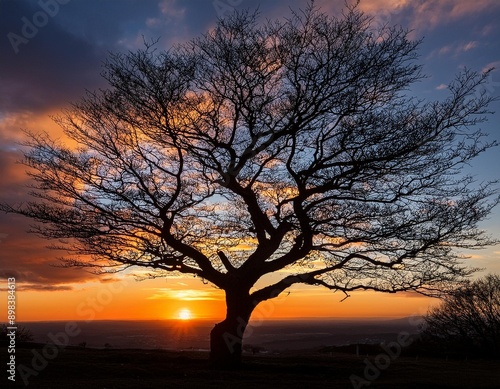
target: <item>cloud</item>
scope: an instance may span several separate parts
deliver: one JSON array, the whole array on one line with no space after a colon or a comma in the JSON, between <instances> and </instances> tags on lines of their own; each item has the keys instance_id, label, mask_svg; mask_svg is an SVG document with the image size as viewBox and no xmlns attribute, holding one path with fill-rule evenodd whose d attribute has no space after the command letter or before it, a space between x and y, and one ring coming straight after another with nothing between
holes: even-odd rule
<instances>
[{"instance_id":1,"label":"cloud","mask_svg":"<svg viewBox=\"0 0 500 389\"><path fill-rule=\"evenodd\" d=\"M110 52L120 52L144 47L144 41L160 38L161 47L168 48L173 44L185 41L206 30L207 26L218 17L211 1L193 1L186 3L174 0L129 0L113 1L87 0L83 2L70 2L59 7L59 11L48 19L47 24L39 28L36 33L26 41L23 34L23 20L32 20L35 14L42 12L38 3L34 1L19 0L2 2L2 11L0 15L0 35L6 39L0 39L0 51L2 55L0 63L0 113L18 111L42 111L80 100L86 89L93 91L104 86L105 82L100 75L103 63ZM23 40L22 44L12 45L7 36L11 33L15 34Z\"/></svg>"},{"instance_id":2,"label":"cloud","mask_svg":"<svg viewBox=\"0 0 500 389\"><path fill-rule=\"evenodd\" d=\"M122 278L106 277L104 278L100 278L99 281L101 283L109 283L124 282Z\"/></svg>"},{"instance_id":3,"label":"cloud","mask_svg":"<svg viewBox=\"0 0 500 389\"><path fill-rule=\"evenodd\" d=\"M15 277L18 282L28 285L30 290L36 290L35 285L40 285L40 290L65 290L56 288L69 283L79 283L91 280L99 280L98 276L85 272L80 269L61 268L58 258L64 253L46 248L49 242L33 234L28 234L32 221L18 215L0 213L0 241L1 263L0 278ZM0 150L0 169L2 173L0 177L0 202L13 204L28 200L24 185L27 181L23 167L14 163L17 157L17 153Z\"/></svg>"},{"instance_id":4,"label":"cloud","mask_svg":"<svg viewBox=\"0 0 500 389\"><path fill-rule=\"evenodd\" d=\"M439 90L443 90L448 89L448 85L444 84L441 84L439 85L434 89Z\"/></svg>"},{"instance_id":5,"label":"cloud","mask_svg":"<svg viewBox=\"0 0 500 389\"><path fill-rule=\"evenodd\" d=\"M168 43L178 34L181 27L188 30L203 28L203 24L187 21L186 26L177 24L186 16L187 9L178 5L174 0L145 0L138 2L134 0L128 0L104 2L97 0L88 0L84 2L71 2L60 6L59 12L49 18L48 22L27 39L23 36L23 20L32 20L35 14L42 12L38 3L20 0L3 2L0 17L0 34L4 39L0 39L0 50L2 57L0 64L0 84L2 88L0 95L0 113L19 111L39 112L62 106L79 100L87 88L92 91L104 86L106 81L100 75L103 63L110 53L143 47L144 39L148 40L163 37L163 42ZM21 37L23 44L12 44L7 38L11 33ZM212 12L211 18L215 19L215 12ZM203 16L207 17L206 11Z\"/></svg>"},{"instance_id":6,"label":"cloud","mask_svg":"<svg viewBox=\"0 0 500 389\"><path fill-rule=\"evenodd\" d=\"M71 102L84 93L85 88L94 89L101 85L99 71L105 52L96 50L88 43L65 30L56 22L59 15L55 15L45 26L39 28L35 34L20 45L12 45L9 39L1 39L0 44L0 49L2 56L0 63L0 83L2 90L0 97L0 115L6 112L33 111L42 111ZM1 17L0 22L0 36L5 38L11 33L23 36L23 20L29 20L38 11L27 6L27 2L19 1L2 2L2 15L9 14L10 18Z\"/></svg>"},{"instance_id":7,"label":"cloud","mask_svg":"<svg viewBox=\"0 0 500 389\"><path fill-rule=\"evenodd\" d=\"M452 50L452 45L447 45L442 47L438 49L437 50L437 54L442 55L449 54Z\"/></svg>"},{"instance_id":8,"label":"cloud","mask_svg":"<svg viewBox=\"0 0 500 389\"><path fill-rule=\"evenodd\" d=\"M457 47L457 51L462 52L466 52L478 47L479 43L476 41L470 41Z\"/></svg>"},{"instance_id":9,"label":"cloud","mask_svg":"<svg viewBox=\"0 0 500 389\"><path fill-rule=\"evenodd\" d=\"M488 36L494 32L496 28L496 26L491 24L489 24L484 26L480 29L479 34L482 36Z\"/></svg>"},{"instance_id":10,"label":"cloud","mask_svg":"<svg viewBox=\"0 0 500 389\"><path fill-rule=\"evenodd\" d=\"M57 258L62 252L56 252L47 248L48 242L32 234L27 233L32 222L22 216L0 213L0 250L2 257L0 278L13 277L27 290L65 290L67 284L71 282L83 282L97 277L88 273L54 266L60 264ZM24 166L16 163L22 156L14 143L6 141L0 132L0 170L0 203L16 204L28 200L26 185L28 181Z\"/></svg>"},{"instance_id":11,"label":"cloud","mask_svg":"<svg viewBox=\"0 0 500 389\"><path fill-rule=\"evenodd\" d=\"M169 18L169 19L182 20L184 17L186 13L186 8L182 7L178 5L176 0L164 0L159 3L159 8L162 14Z\"/></svg>"},{"instance_id":12,"label":"cloud","mask_svg":"<svg viewBox=\"0 0 500 389\"><path fill-rule=\"evenodd\" d=\"M205 290L185 289L179 290L168 288L152 288L156 292L147 298L152 300L157 299L169 299L187 301L204 301L219 300L223 299L222 292L215 290Z\"/></svg>"},{"instance_id":13,"label":"cloud","mask_svg":"<svg viewBox=\"0 0 500 389\"><path fill-rule=\"evenodd\" d=\"M362 0L360 3L360 7L364 12L372 14L376 14L381 12L384 13L394 13L399 12L409 6L411 2L408 0Z\"/></svg>"},{"instance_id":14,"label":"cloud","mask_svg":"<svg viewBox=\"0 0 500 389\"><path fill-rule=\"evenodd\" d=\"M419 0L417 1L407 2L407 6L411 8L412 19L411 20L411 28L421 31L427 30L431 30L438 26L474 15L486 12L490 12L495 8L499 7L500 3L495 0L477 0L473 1L465 0Z\"/></svg>"},{"instance_id":15,"label":"cloud","mask_svg":"<svg viewBox=\"0 0 500 389\"><path fill-rule=\"evenodd\" d=\"M162 22L160 18L150 18L146 19L146 26L150 28L155 28L160 26Z\"/></svg>"},{"instance_id":16,"label":"cloud","mask_svg":"<svg viewBox=\"0 0 500 389\"><path fill-rule=\"evenodd\" d=\"M460 42L449 44L433 50L428 56L427 60L436 56L444 56L451 55L457 57L462 54L470 51L479 47L480 43L476 41L470 41L466 42Z\"/></svg>"},{"instance_id":17,"label":"cloud","mask_svg":"<svg viewBox=\"0 0 500 389\"><path fill-rule=\"evenodd\" d=\"M430 299L432 298L421 294L414 291L403 291L397 293L397 296L407 298L415 298L426 299Z\"/></svg>"},{"instance_id":18,"label":"cloud","mask_svg":"<svg viewBox=\"0 0 500 389\"><path fill-rule=\"evenodd\" d=\"M450 16L452 19L456 19L487 11L489 12L493 9L499 6L498 1L494 0L476 0L472 1L466 0L434 0L434 2L444 5L446 4L448 9L450 9Z\"/></svg>"},{"instance_id":19,"label":"cloud","mask_svg":"<svg viewBox=\"0 0 500 389\"><path fill-rule=\"evenodd\" d=\"M387 23L392 24L401 24L408 25L411 30L415 30L420 35L423 31L432 30L441 25L480 13L491 12L493 8L498 8L500 4L497 0L478 0L474 1L464 0L361 0L359 6L363 12L374 17L374 22L379 25ZM337 9L342 2L333 2L329 0L320 0L318 4L324 9L331 10ZM485 34L489 33L492 29L486 29ZM403 19L407 22L402 23Z\"/></svg>"},{"instance_id":20,"label":"cloud","mask_svg":"<svg viewBox=\"0 0 500 389\"><path fill-rule=\"evenodd\" d=\"M53 291L69 291L74 289L72 286L68 285L52 285L30 284L20 284L16 283L16 291L36 291L40 292ZM7 291L7 288L0 288L0 291Z\"/></svg>"},{"instance_id":21,"label":"cloud","mask_svg":"<svg viewBox=\"0 0 500 389\"><path fill-rule=\"evenodd\" d=\"M494 68L496 72L497 71L500 69L500 60L492 62L491 62L484 66L482 69L483 72L487 71L492 68Z\"/></svg>"}]
</instances>

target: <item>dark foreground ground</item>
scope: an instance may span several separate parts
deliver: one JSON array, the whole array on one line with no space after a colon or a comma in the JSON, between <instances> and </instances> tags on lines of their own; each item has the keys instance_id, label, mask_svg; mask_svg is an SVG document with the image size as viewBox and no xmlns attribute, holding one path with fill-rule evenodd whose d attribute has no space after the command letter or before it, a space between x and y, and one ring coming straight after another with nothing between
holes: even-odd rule
<instances>
[{"instance_id":1,"label":"dark foreground ground","mask_svg":"<svg viewBox=\"0 0 500 389\"><path fill-rule=\"evenodd\" d=\"M19 371L20 366L30 388L73 389L85 388L102 389L177 388L229 389L284 388L399 388L500 388L500 361L476 359L454 359L408 356L399 356L394 358L375 350L369 355L356 356L352 351L344 352L340 350L323 353L317 351L285 353L274 355L269 354L245 355L242 369L238 371L213 371L208 366L206 352L187 351L177 352L158 350L116 350L70 348L55 350L44 349L46 356L52 359L43 358L42 346L32 345L16 349L16 362L18 366L15 384L7 379L7 373L3 367L0 388L26 387ZM2 361L4 366L6 352L4 348ZM378 369L374 363L383 368Z\"/></svg>"}]
</instances>

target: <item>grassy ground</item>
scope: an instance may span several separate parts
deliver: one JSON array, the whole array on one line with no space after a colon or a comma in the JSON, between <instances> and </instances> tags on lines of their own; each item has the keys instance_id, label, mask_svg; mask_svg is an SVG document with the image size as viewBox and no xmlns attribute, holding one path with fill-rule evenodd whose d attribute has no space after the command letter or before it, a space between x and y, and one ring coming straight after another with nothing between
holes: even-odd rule
<instances>
[{"instance_id":1,"label":"grassy ground","mask_svg":"<svg viewBox=\"0 0 500 389\"><path fill-rule=\"evenodd\" d=\"M366 368L365 356L360 357L350 354L336 352L321 354L314 352L245 356L242 369L238 371L215 371L208 368L207 353L191 352L171 352L159 350L104 350L69 348L50 354L51 349L44 351L51 359L44 368L39 356L32 365L35 355L44 355L41 348L17 348L16 361L18 368L22 365L30 388L72 389L89 388L95 389L184 388L222 389L271 388L329 388L468 388L500 388L500 361L476 360L453 360L407 357L399 357L393 360L375 355L368 356L369 362L385 365L378 377L375 368ZM8 380L3 368L1 388L26 387L18 369L15 384Z\"/></svg>"}]
</instances>

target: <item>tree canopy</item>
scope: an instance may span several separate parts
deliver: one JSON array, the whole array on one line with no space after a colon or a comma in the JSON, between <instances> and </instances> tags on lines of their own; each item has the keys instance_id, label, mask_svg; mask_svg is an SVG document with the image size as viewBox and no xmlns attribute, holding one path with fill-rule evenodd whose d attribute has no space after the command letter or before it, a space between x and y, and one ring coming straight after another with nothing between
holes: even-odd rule
<instances>
[{"instance_id":1,"label":"tree canopy","mask_svg":"<svg viewBox=\"0 0 500 389\"><path fill-rule=\"evenodd\" d=\"M220 20L214 29L191 41L162 52L152 43L135 52L114 54L105 65L104 76L110 87L89 94L56 119L76 148L51 140L47 134L32 134L25 160L32 177L35 200L18 206L2 206L6 211L21 213L39 222L36 233L60 241L70 266L90 266L107 271L135 266L147 267L161 276L174 272L195 275L224 290L233 327L237 316L247 323L254 307L297 283L321 286L347 294L358 289L391 292L414 290L431 295L471 274L455 249L478 248L494 242L477 227L498 201L492 183L475 183L473 177L462 174L463 167L491 145L475 126L484 121L491 95L475 93L487 75L464 70L449 85L449 98L430 103L413 98L409 88L424 77L417 61L418 42L410 41L407 31L395 26L372 30L369 19L355 7L346 8L340 16L328 16L311 5L288 20L260 23L257 13L241 12ZM270 272L282 275L275 283L255 289L256 282Z\"/></svg>"},{"instance_id":2,"label":"tree canopy","mask_svg":"<svg viewBox=\"0 0 500 389\"><path fill-rule=\"evenodd\" d=\"M445 297L441 305L430 310L425 319L425 325L423 333L423 340L451 351L458 351L470 353L481 352L483 356L488 355L500 357L500 276L490 274L482 278L472 281Z\"/></svg>"}]
</instances>

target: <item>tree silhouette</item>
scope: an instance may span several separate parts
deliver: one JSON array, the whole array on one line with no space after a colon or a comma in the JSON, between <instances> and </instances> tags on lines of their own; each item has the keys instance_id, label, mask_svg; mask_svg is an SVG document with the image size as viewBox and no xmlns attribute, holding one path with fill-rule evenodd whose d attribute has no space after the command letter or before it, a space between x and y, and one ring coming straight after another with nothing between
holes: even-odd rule
<instances>
[{"instance_id":1,"label":"tree silhouette","mask_svg":"<svg viewBox=\"0 0 500 389\"><path fill-rule=\"evenodd\" d=\"M500 356L500 276L491 274L483 278L476 280L465 285L444 298L443 304L430 310L425 319L425 329L423 333L423 340L453 349L469 352L483 351L483 355Z\"/></svg>"},{"instance_id":2,"label":"tree silhouette","mask_svg":"<svg viewBox=\"0 0 500 389\"><path fill-rule=\"evenodd\" d=\"M32 342L34 338L33 333L29 329L24 326L17 325L15 332L15 341L20 344L25 343ZM8 346L10 342L9 334L13 330L9 330L9 326L6 324L0 324L0 345L4 346Z\"/></svg>"},{"instance_id":3,"label":"tree silhouette","mask_svg":"<svg viewBox=\"0 0 500 389\"><path fill-rule=\"evenodd\" d=\"M112 55L103 74L110 88L88 95L55 120L78 148L52 141L47 134L31 134L25 162L34 181L34 201L16 206L3 205L5 211L20 213L39 222L35 231L44 237L62 241L59 247L68 251L67 264L109 271L138 266L154 269L156 276L174 272L195 275L225 291L227 316L211 330L211 359L214 365L231 366L240 363L242 336L254 308L296 284L318 285L346 294L360 289L385 292L410 291L433 294L473 272L464 266L454 249L482 247L493 242L476 227L497 202L491 184L476 185L471 177L460 174L463 166L493 144L483 142L483 134L470 128L484 120L491 97L474 93L486 76L465 69L449 86L449 97L441 102L423 102L409 96L409 87L423 77L416 61L418 42L409 41L407 30L386 27L373 32L369 19L355 7L347 7L339 17L327 16L311 5L288 20L258 24L258 14L243 11L221 20L211 32L163 53L150 44L136 52ZM280 278L264 287L255 288L256 281L273 272Z\"/></svg>"}]
</instances>

